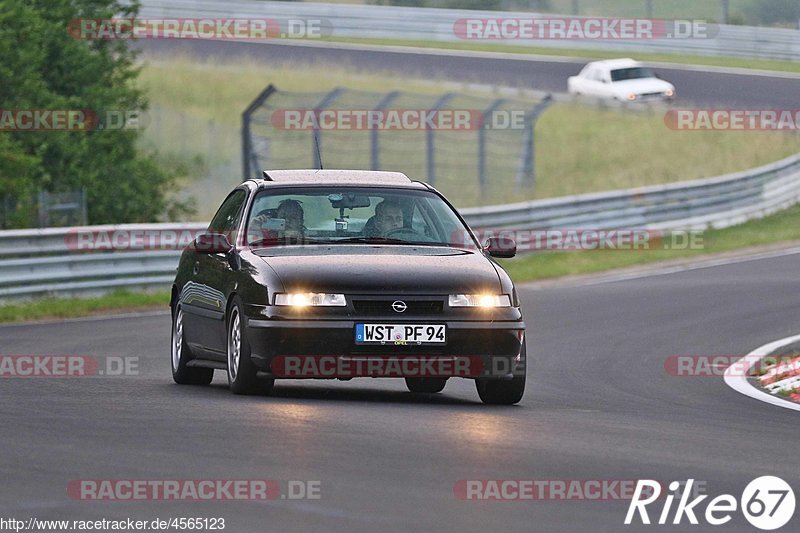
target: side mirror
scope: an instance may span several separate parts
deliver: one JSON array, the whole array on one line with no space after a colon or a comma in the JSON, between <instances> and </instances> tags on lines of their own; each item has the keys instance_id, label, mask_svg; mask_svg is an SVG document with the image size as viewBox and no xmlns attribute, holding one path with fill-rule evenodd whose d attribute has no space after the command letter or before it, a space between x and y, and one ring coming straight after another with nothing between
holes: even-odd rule
<instances>
[{"instance_id":1,"label":"side mirror","mask_svg":"<svg viewBox=\"0 0 800 533\"><path fill-rule=\"evenodd\" d=\"M484 246L485 251L492 257L501 258L511 258L515 256L517 251L516 241L509 237L489 237Z\"/></svg>"},{"instance_id":2,"label":"side mirror","mask_svg":"<svg viewBox=\"0 0 800 533\"><path fill-rule=\"evenodd\" d=\"M193 243L193 249L199 253L216 254L221 253L228 254L233 248L226 235L214 233L206 233L198 236Z\"/></svg>"}]
</instances>

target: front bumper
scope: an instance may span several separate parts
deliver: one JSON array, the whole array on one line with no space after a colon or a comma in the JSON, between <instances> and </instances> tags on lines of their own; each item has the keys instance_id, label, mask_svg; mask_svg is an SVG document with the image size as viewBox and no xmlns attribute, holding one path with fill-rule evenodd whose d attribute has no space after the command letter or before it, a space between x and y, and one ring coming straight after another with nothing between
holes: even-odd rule
<instances>
[{"instance_id":1,"label":"front bumper","mask_svg":"<svg viewBox=\"0 0 800 533\"><path fill-rule=\"evenodd\" d=\"M381 322L375 319L321 320L263 320L248 318L246 326L247 336L250 343L252 361L260 372L275 377L304 378L394 377L488 377L509 379L524 371L525 365L521 354L524 341L525 324L521 321L457 321L422 319L403 321L413 323L444 323L447 327L447 342L443 345L397 345L390 343L383 345L360 345L355 343L355 325L362 322ZM286 372L291 365L305 369L300 375Z\"/></svg>"}]
</instances>

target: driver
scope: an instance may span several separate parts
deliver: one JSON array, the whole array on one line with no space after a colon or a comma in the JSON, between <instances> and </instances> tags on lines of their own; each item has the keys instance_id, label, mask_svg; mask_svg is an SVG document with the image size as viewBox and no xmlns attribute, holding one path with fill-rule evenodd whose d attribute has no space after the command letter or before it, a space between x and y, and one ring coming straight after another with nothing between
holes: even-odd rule
<instances>
[{"instance_id":1,"label":"driver","mask_svg":"<svg viewBox=\"0 0 800 533\"><path fill-rule=\"evenodd\" d=\"M375 207L375 228L379 236L385 236L392 230L403 227L404 223L404 217L403 212L400 206L397 202L390 200L384 200Z\"/></svg>"}]
</instances>

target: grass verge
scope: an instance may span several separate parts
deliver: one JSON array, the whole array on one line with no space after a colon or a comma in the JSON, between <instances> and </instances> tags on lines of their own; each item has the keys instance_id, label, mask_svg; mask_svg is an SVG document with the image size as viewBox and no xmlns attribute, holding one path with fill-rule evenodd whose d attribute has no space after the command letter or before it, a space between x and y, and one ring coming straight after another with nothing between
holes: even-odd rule
<instances>
[{"instance_id":1,"label":"grass verge","mask_svg":"<svg viewBox=\"0 0 800 533\"><path fill-rule=\"evenodd\" d=\"M572 103L556 103L544 112L536 126L536 186L516 185L523 138L520 129L487 130L486 186L481 190L478 177L478 133L474 131L441 131L436 134L436 185L459 207L504 203L680 181L718 175L763 165L800 151L800 136L783 133L727 131L673 131L664 124L664 108L649 108L636 111L594 107ZM248 62L219 64L216 60L199 61L181 57L146 61L140 79L143 88L149 93L153 110L151 124L145 132L145 139L164 153L185 153L192 148L210 162L222 158L239 163L239 124L241 110L267 85L273 81L282 92L271 99L276 109L308 108L334 87L348 87L352 90L336 99L338 109L364 109L378 102L379 94L395 90L405 91L394 107L412 109L429 109L440 95L453 90L452 82L411 80L396 74L327 66L323 68L271 65ZM380 132L381 168L402 171L417 179L431 182L427 167L425 131L394 131ZM265 111L253 133L270 139L268 168L306 168L312 165L311 133L271 128ZM327 168L370 168L371 132L363 130L325 131L322 144L323 160ZM199 195L199 219L208 219L222 196L240 179L238 165L231 180L221 173L213 173L207 183L185 182ZM486 109L496 96L474 92L451 100L453 109ZM511 100L503 107L513 113L529 108L534 102ZM313 88L314 97L296 94Z\"/></svg>"},{"instance_id":2,"label":"grass verge","mask_svg":"<svg viewBox=\"0 0 800 533\"><path fill-rule=\"evenodd\" d=\"M169 292L133 292L122 290L101 296L89 298L45 298L29 301L0 305L0 323L19 322L25 321L70 318L106 314L116 311L126 311L126 312L163 309L167 309L170 297Z\"/></svg>"},{"instance_id":3,"label":"grass verge","mask_svg":"<svg viewBox=\"0 0 800 533\"><path fill-rule=\"evenodd\" d=\"M672 260L697 258L716 253L726 252L748 247L796 240L800 240L800 206L795 206L789 209L764 218L728 228L708 230L702 233L703 248L681 250L677 249L631 250L610 250L555 252L545 252L523 255L513 259L499 260L516 282L529 281L573 275L585 274Z\"/></svg>"}]
</instances>

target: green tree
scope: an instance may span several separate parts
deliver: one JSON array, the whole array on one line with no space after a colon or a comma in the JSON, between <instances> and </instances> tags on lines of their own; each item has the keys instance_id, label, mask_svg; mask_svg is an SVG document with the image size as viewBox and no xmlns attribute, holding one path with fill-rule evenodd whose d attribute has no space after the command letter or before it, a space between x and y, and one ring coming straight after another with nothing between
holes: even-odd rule
<instances>
[{"instance_id":1,"label":"green tree","mask_svg":"<svg viewBox=\"0 0 800 533\"><path fill-rule=\"evenodd\" d=\"M123 113L146 109L147 102L143 94L134 84L138 71L135 64L136 57L126 40L87 40L77 38L70 30L77 20L84 18L101 19L136 16L138 3L126 5L112 0L3 0L0 4L0 99L1 109L91 110L102 119L111 113ZM152 156L138 153L135 146L141 131L134 129L101 129L89 131L4 131L0 140L0 197L7 195L17 198L23 207L39 188L54 192L87 188L89 223L147 222L157 220L164 212L185 215L189 207L168 200L174 176L162 170Z\"/></svg>"}]
</instances>

